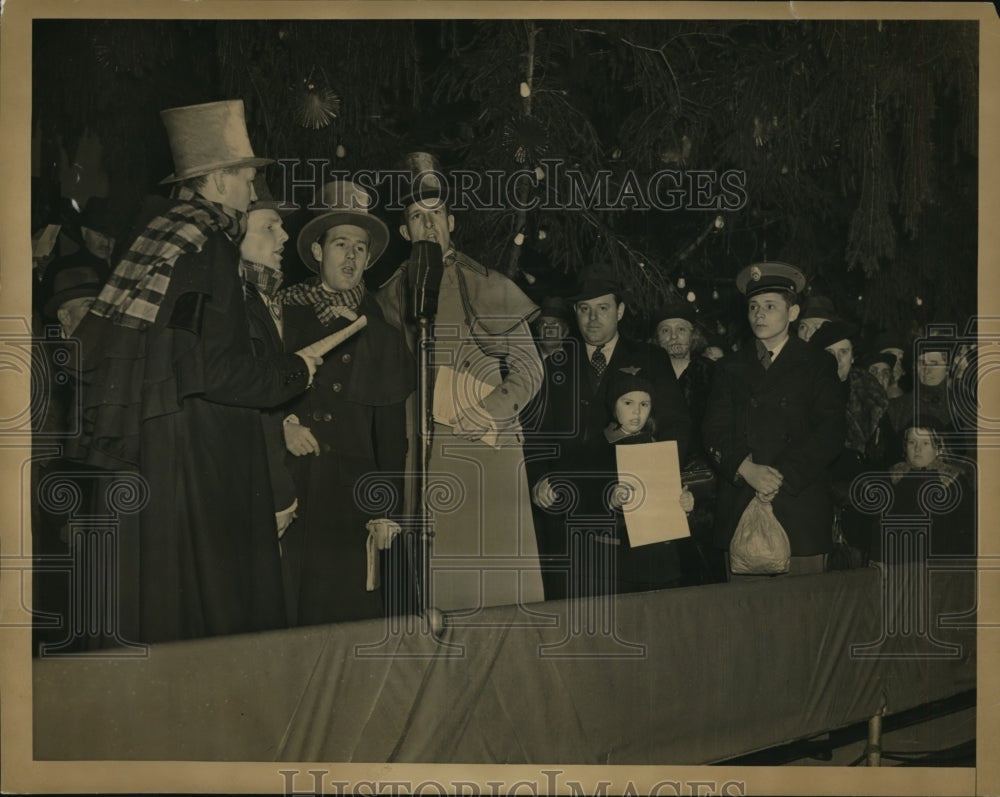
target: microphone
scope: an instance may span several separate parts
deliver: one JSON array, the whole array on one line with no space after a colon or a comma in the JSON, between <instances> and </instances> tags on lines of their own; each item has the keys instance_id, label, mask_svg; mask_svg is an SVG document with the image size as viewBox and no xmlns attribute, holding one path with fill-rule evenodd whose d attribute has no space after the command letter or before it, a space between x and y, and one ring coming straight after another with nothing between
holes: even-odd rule
<instances>
[{"instance_id":1,"label":"microphone","mask_svg":"<svg viewBox=\"0 0 1000 797\"><path fill-rule=\"evenodd\" d=\"M410 293L410 306L411 314L414 319L433 319L436 314L438 306L439 290L443 274L443 253L439 243L432 241L413 242L408 273L408 285Z\"/></svg>"}]
</instances>

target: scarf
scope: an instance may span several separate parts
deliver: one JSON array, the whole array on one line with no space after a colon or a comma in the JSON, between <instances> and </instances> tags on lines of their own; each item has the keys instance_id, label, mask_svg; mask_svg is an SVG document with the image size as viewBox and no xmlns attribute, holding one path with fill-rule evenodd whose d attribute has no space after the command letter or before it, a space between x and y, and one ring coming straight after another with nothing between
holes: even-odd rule
<instances>
[{"instance_id":1,"label":"scarf","mask_svg":"<svg viewBox=\"0 0 1000 797\"><path fill-rule=\"evenodd\" d=\"M355 311L365 294L364 282L359 282L355 288L347 291L334 291L324 287L319 277L315 277L279 291L274 298L283 305L312 306L317 317L324 326L330 326L334 318L341 317L353 321L358 317Z\"/></svg>"},{"instance_id":2,"label":"scarf","mask_svg":"<svg viewBox=\"0 0 1000 797\"><path fill-rule=\"evenodd\" d=\"M255 262L246 260L241 258L239 268L240 272L245 284L252 285L265 297L273 297L283 281L283 275L281 271Z\"/></svg>"},{"instance_id":3,"label":"scarf","mask_svg":"<svg viewBox=\"0 0 1000 797\"><path fill-rule=\"evenodd\" d=\"M153 324L167 292L175 263L181 255L200 252L211 233L221 230L237 243L246 232L246 213L207 200L185 187L180 187L175 195L181 202L150 221L119 262L90 310L96 315L110 318L115 324L141 330Z\"/></svg>"}]
</instances>

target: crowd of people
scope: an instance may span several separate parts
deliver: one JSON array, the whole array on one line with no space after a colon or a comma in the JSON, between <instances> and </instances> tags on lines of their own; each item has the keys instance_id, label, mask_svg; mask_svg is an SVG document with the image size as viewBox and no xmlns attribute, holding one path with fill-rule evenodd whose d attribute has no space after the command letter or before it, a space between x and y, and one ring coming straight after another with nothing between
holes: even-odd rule
<instances>
[{"instance_id":1,"label":"crowd of people","mask_svg":"<svg viewBox=\"0 0 1000 797\"><path fill-rule=\"evenodd\" d=\"M57 359L72 377L33 387L48 392L43 430L61 442L60 456L37 465L35 483L56 472L105 487L118 473L140 476L144 500L115 519L106 594L86 593L112 625L80 644L148 643L439 610L470 615L484 607L590 597L771 576L732 573L729 546L750 504L766 504L789 541L788 576L889 561L878 516L857 496L866 478L882 478L894 494L891 512L919 513L925 483L956 493L945 518L930 522L932 554L975 554L974 451L949 389L975 362L975 350L946 337L867 339L822 296L810 294L802 269L775 261L751 264L736 275L752 337L726 352L710 345L692 305L680 302L655 314L645 339L628 339L619 329L631 302L606 265L586 263L574 295L532 301L510 278L458 251L439 164L428 153L410 153L398 235L413 246L437 245L443 266L430 339L422 340L411 302L419 265L411 255L375 290L364 275L386 252L392 236L365 189L348 180L330 180L294 243L312 278L284 287L285 209L270 194L245 128L242 101L224 101L162 111L174 161L169 197L151 195L118 255L99 199L86 206L80 252L46 265L37 308L71 346ZM675 440L681 488L675 497L689 525L680 539L632 546L623 509L633 496L616 471L616 447ZM65 517L39 509L35 519L36 556L50 556L73 543ZM36 607L72 615L73 594L48 577L36 581ZM103 512L105 498L91 488L86 499L91 514Z\"/></svg>"}]
</instances>

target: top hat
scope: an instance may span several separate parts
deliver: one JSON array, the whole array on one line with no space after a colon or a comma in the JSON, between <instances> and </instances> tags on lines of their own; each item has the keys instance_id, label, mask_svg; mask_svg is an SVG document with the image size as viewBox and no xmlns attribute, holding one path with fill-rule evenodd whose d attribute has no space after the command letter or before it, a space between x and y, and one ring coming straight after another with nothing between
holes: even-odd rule
<instances>
[{"instance_id":1,"label":"top hat","mask_svg":"<svg viewBox=\"0 0 1000 797\"><path fill-rule=\"evenodd\" d=\"M440 163L433 154L425 152L412 152L404 156L402 169L410 174L409 185L403 188L403 192L399 202L406 208L418 201L446 198L447 192Z\"/></svg>"},{"instance_id":2,"label":"top hat","mask_svg":"<svg viewBox=\"0 0 1000 797\"><path fill-rule=\"evenodd\" d=\"M859 331L857 327L842 320L837 319L826 322L816 330L810 338L809 343L824 349L844 339L853 340Z\"/></svg>"},{"instance_id":3,"label":"top hat","mask_svg":"<svg viewBox=\"0 0 1000 797\"><path fill-rule=\"evenodd\" d=\"M175 169L174 173L159 182L163 184L174 183L226 168L256 167L274 163L271 159L255 157L250 143L245 121L243 100L227 100L216 102L166 109L161 111L160 115L167 132Z\"/></svg>"},{"instance_id":4,"label":"top hat","mask_svg":"<svg viewBox=\"0 0 1000 797\"><path fill-rule=\"evenodd\" d=\"M369 261L366 268L370 268L386 249L389 239L389 229L383 221L367 211L373 201L369 193L353 182L336 180L326 183L323 188L323 204L331 209L316 212L299 233L296 244L298 253L303 263L314 272L318 272L318 265L311 251L311 244L317 241L327 229L339 225L355 225L369 232Z\"/></svg>"},{"instance_id":5,"label":"top hat","mask_svg":"<svg viewBox=\"0 0 1000 797\"><path fill-rule=\"evenodd\" d=\"M91 296L98 296L109 276L109 271L103 263L94 257L84 261L71 255L54 261L46 271L41 294L46 297L42 309L43 315L48 318L55 319L62 304L75 298Z\"/></svg>"},{"instance_id":6,"label":"top hat","mask_svg":"<svg viewBox=\"0 0 1000 797\"><path fill-rule=\"evenodd\" d=\"M87 228L109 236L114 236L114 220L108 198L95 196L88 199L80 216L79 224L80 228Z\"/></svg>"},{"instance_id":7,"label":"top hat","mask_svg":"<svg viewBox=\"0 0 1000 797\"><path fill-rule=\"evenodd\" d=\"M800 315L799 320L814 318L820 318L830 320L837 318L835 309L830 299L824 296L818 295L812 295L806 299Z\"/></svg>"},{"instance_id":8,"label":"top hat","mask_svg":"<svg viewBox=\"0 0 1000 797\"><path fill-rule=\"evenodd\" d=\"M736 287L749 298L760 293L788 291L797 294L803 290L807 281L801 270L790 264L778 261L768 261L752 264L742 269L736 277Z\"/></svg>"}]
</instances>

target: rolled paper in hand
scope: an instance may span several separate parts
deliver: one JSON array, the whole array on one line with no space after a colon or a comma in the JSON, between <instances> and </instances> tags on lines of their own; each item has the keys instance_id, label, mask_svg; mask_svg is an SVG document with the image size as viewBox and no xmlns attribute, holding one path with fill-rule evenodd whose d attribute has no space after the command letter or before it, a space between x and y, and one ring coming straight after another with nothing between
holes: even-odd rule
<instances>
[{"instance_id":1,"label":"rolled paper in hand","mask_svg":"<svg viewBox=\"0 0 1000 797\"><path fill-rule=\"evenodd\" d=\"M344 342L366 326L367 322L366 316L362 315L348 326L301 349L295 353L315 357L323 357L331 350Z\"/></svg>"}]
</instances>

